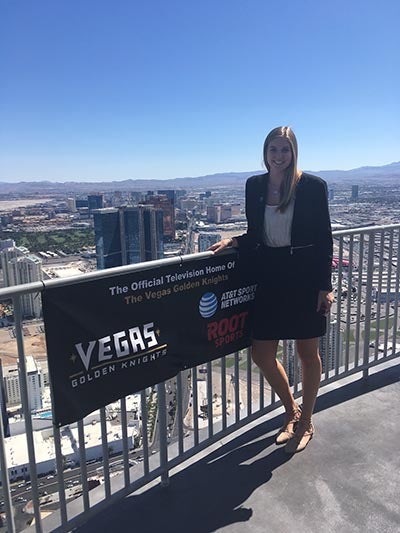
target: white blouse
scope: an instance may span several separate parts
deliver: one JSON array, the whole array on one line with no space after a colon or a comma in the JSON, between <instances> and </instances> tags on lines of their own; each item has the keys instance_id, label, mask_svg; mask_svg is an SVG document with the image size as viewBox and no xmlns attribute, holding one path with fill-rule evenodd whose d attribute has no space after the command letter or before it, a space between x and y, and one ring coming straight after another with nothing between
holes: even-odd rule
<instances>
[{"instance_id":1,"label":"white blouse","mask_svg":"<svg viewBox=\"0 0 400 533\"><path fill-rule=\"evenodd\" d=\"M294 201L292 201L283 214L277 208L277 206L265 205L264 225L264 244L271 247L282 247L291 245L291 230L293 217Z\"/></svg>"}]
</instances>

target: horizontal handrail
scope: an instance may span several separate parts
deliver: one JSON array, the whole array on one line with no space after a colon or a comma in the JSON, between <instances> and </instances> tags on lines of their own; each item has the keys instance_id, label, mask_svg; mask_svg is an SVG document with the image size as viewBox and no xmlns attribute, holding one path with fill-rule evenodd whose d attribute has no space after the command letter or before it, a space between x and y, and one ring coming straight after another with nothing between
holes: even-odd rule
<instances>
[{"instance_id":1,"label":"horizontal handrail","mask_svg":"<svg viewBox=\"0 0 400 533\"><path fill-rule=\"evenodd\" d=\"M373 233L375 232L393 230L400 228L400 224L392 224L390 225L370 226L354 228L349 229L337 230L333 231L333 236L338 237L346 235L363 234Z\"/></svg>"},{"instance_id":2,"label":"horizontal handrail","mask_svg":"<svg viewBox=\"0 0 400 533\"><path fill-rule=\"evenodd\" d=\"M11 297L18 294L22 295L32 293L41 292L46 288L72 285L92 280L108 278L116 275L133 272L143 271L158 267L177 264L182 264L188 261L204 259L214 255L212 251L181 255L174 257L155 260L139 263L121 266L90 272L64 279L52 279L12 286L0 289L0 300ZM232 253L232 250L227 250L222 253Z\"/></svg>"},{"instance_id":3,"label":"horizontal handrail","mask_svg":"<svg viewBox=\"0 0 400 533\"><path fill-rule=\"evenodd\" d=\"M0 288L0 300L10 298L14 295L20 295L41 292L46 288L51 287L67 286L98 279L102 279L125 273L144 271L156 267L177 264L182 264L188 261L204 259L213 256L214 252L208 251L198 253L179 255L174 257L155 260L139 263L115 267L82 274L65 279L52 279ZM375 232L394 230L400 228L400 224L393 224L391 225L371 226L351 229L337 230L333 232L333 237L339 237L348 235L377 233ZM232 249L228 249L221 253L235 253Z\"/></svg>"}]
</instances>

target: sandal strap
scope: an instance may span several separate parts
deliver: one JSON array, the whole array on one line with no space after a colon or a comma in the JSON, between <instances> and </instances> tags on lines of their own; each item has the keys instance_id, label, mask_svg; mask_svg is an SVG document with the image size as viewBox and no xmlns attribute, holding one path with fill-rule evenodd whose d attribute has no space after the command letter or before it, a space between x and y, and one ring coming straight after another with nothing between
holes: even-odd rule
<instances>
[{"instance_id":1,"label":"sandal strap","mask_svg":"<svg viewBox=\"0 0 400 533\"><path fill-rule=\"evenodd\" d=\"M297 406L297 408L294 412L292 418L284 425L286 425L297 422L300 420L301 415L302 411L301 406Z\"/></svg>"},{"instance_id":2,"label":"sandal strap","mask_svg":"<svg viewBox=\"0 0 400 533\"><path fill-rule=\"evenodd\" d=\"M311 421L304 421L300 419L297 424L296 431L299 434L305 436L312 435L314 432L314 427ZM307 424L306 428L304 432L301 430L301 426L305 425Z\"/></svg>"}]
</instances>

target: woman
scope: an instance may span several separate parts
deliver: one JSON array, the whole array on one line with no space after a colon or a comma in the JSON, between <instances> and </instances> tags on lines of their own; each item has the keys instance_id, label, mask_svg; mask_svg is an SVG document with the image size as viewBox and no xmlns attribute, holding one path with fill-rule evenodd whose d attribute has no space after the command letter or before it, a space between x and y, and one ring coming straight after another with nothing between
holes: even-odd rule
<instances>
[{"instance_id":1,"label":"woman","mask_svg":"<svg viewBox=\"0 0 400 533\"><path fill-rule=\"evenodd\" d=\"M229 239L224 239L209 248L217 254L230 245L245 253L256 253L257 277L258 284L253 323L252 357L283 403L285 410L284 424L277 434L276 444L286 444L285 451L289 453L299 452L305 448L313 436L314 428L311 419L321 378L321 362L318 351L319 339L326 331L326 317L333 302L331 271L333 245L327 197L327 187L323 179L297 170L298 151L296 138L290 127L277 127L269 133L264 144L264 162L268 172L248 178L246 185L246 213L248 228L245 234ZM278 342L283 339L296 339L297 352L301 360L302 370L303 402L301 407L295 402L284 368L276 358Z\"/></svg>"}]
</instances>

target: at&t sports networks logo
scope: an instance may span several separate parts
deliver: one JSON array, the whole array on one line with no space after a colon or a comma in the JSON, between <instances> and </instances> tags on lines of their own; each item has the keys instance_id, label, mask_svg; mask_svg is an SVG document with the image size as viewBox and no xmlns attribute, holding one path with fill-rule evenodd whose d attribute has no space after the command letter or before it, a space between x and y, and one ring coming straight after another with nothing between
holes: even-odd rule
<instances>
[{"instance_id":1,"label":"at&t sports networks logo","mask_svg":"<svg viewBox=\"0 0 400 533\"><path fill-rule=\"evenodd\" d=\"M200 315L204 318L209 318L214 315L217 310L218 306L218 300L215 294L211 292L206 292L201 298L199 304L199 311Z\"/></svg>"},{"instance_id":2,"label":"at&t sports networks logo","mask_svg":"<svg viewBox=\"0 0 400 533\"><path fill-rule=\"evenodd\" d=\"M216 347L218 347L229 344L243 337L246 319L248 315L248 311L243 311L243 312L224 317L218 321L209 322L207 325L207 336L209 342L213 342ZM210 318L215 315L218 308L218 298L213 292L207 292L201 298L199 304L199 313L204 318Z\"/></svg>"}]
</instances>

